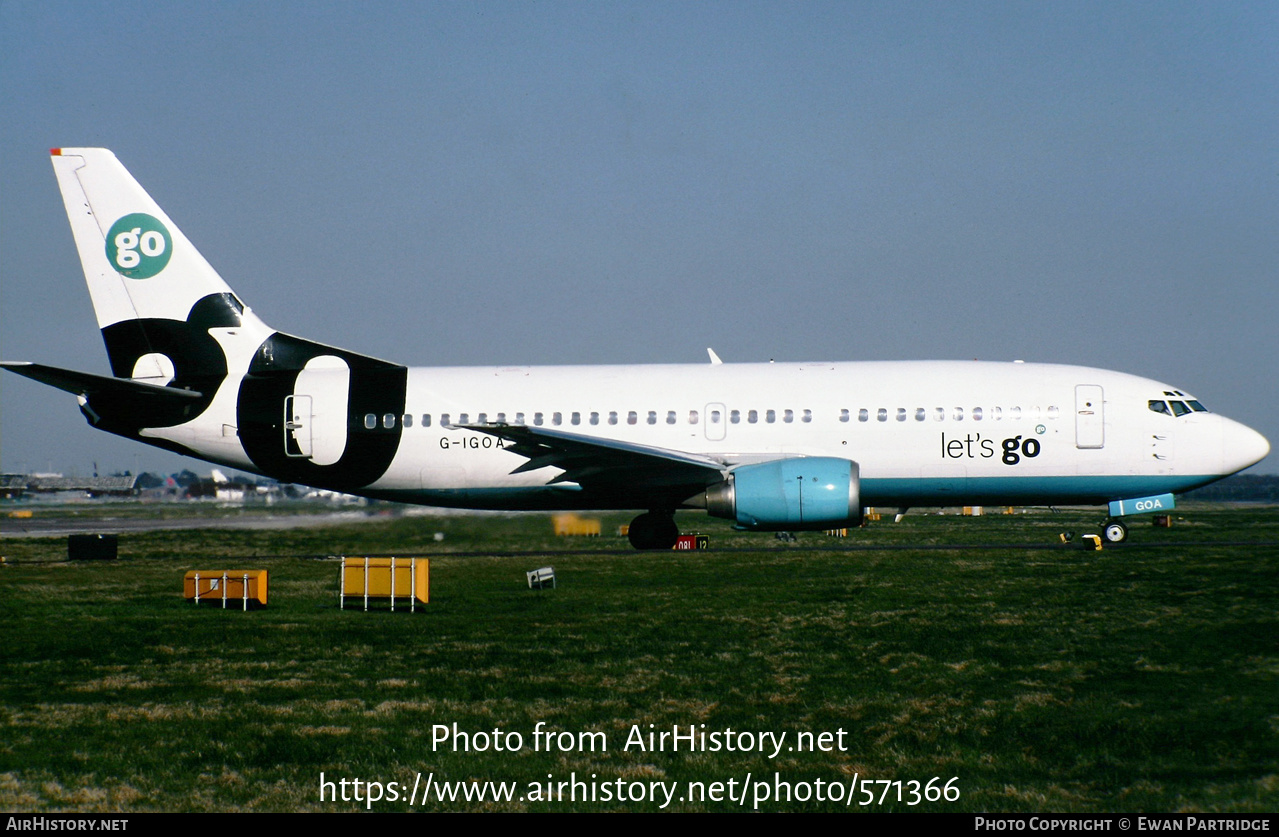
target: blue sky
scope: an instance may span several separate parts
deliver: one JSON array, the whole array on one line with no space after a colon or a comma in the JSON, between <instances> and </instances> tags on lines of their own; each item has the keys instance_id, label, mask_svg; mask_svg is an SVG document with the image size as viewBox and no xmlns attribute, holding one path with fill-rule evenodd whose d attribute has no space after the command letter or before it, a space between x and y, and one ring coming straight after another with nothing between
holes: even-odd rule
<instances>
[{"instance_id":1,"label":"blue sky","mask_svg":"<svg viewBox=\"0 0 1279 837\"><path fill-rule=\"evenodd\" d=\"M247 303L278 329L411 364L704 362L706 345L728 360L944 358L1021 359L1109 367L1162 380L1279 441L1279 339L1279 6L1272 3L111 3L2 0L0 10L0 347L3 358L109 372L46 152L51 146L110 146ZM89 430L68 396L8 374L0 377L0 458L4 470L172 469L204 466ZM1254 470L1275 472L1275 455Z\"/></svg>"}]
</instances>

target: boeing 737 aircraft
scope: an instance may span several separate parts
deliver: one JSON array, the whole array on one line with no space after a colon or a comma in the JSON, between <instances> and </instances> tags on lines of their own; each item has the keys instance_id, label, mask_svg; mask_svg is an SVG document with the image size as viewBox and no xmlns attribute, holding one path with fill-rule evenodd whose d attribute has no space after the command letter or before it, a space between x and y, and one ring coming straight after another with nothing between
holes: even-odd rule
<instances>
[{"instance_id":1,"label":"boeing 737 aircraft","mask_svg":"<svg viewBox=\"0 0 1279 837\"><path fill-rule=\"evenodd\" d=\"M1124 515L1172 508L1174 495L1248 468L1269 454L1269 442L1252 429L1212 412L1176 386L1117 372L1075 366L985 362L721 363L712 351L707 364L561 367L411 368L272 330L248 308L108 149L66 148L50 152L114 378L29 363L4 363L7 369L74 394L88 423L99 429L214 463L286 481L393 501L448 507L517 510L637 509L629 538L636 548L670 548L676 541L675 509L698 508L750 530L819 530L859 525L865 506L898 507L1009 504L1109 504L1108 541L1125 539Z\"/></svg>"}]
</instances>

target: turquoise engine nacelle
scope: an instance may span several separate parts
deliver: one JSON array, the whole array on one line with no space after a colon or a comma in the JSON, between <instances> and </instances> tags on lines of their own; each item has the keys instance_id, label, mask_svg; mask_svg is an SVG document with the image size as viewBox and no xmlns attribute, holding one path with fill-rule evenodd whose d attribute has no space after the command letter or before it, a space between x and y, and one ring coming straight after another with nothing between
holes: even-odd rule
<instances>
[{"instance_id":1,"label":"turquoise engine nacelle","mask_svg":"<svg viewBox=\"0 0 1279 837\"><path fill-rule=\"evenodd\" d=\"M733 470L725 481L706 489L706 507L709 514L732 520L741 528L755 530L817 530L859 526L862 520L858 464L850 460L826 457L798 457L742 466Z\"/></svg>"}]
</instances>

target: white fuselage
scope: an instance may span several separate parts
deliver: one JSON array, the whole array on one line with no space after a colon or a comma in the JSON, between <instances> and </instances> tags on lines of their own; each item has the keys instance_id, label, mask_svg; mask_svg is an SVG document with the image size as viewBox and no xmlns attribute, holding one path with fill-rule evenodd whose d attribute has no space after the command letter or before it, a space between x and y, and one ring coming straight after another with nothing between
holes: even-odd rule
<instances>
[{"instance_id":1,"label":"white fuselage","mask_svg":"<svg viewBox=\"0 0 1279 837\"><path fill-rule=\"evenodd\" d=\"M351 414L347 396L350 372L341 364L310 364L293 389L309 401L309 456L320 465L338 460L353 434L399 433L398 446L386 472L366 488L368 494L427 504L505 508L574 508L582 504L570 486L547 487L560 470L545 468L513 473L527 461L500 438L455 425L497 423L532 426L712 458L729 468L784 457L837 456L860 464L862 500L867 506L1015 502L1103 502L1114 498L1186 490L1246 467L1269 450L1264 438L1242 425L1207 411L1155 412L1149 402L1192 401L1168 385L1122 373L1063 365L963 361L889 362L458 368L410 368L402 413ZM231 456L223 428L235 420L213 409L192 424L152 432L196 450L216 426L224 451L217 461L254 471L247 456Z\"/></svg>"}]
</instances>

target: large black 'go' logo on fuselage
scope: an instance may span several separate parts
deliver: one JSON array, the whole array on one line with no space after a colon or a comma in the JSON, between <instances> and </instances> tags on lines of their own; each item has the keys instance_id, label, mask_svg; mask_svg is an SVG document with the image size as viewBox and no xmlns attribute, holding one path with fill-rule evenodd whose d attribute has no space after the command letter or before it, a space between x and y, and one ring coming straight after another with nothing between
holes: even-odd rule
<instances>
[{"instance_id":1,"label":"large black 'go' logo on fuselage","mask_svg":"<svg viewBox=\"0 0 1279 837\"><path fill-rule=\"evenodd\" d=\"M385 473L395 455L401 436L399 421L394 428L368 432L363 429L361 417L367 414L400 416L405 410L407 371L405 367L276 332L260 346L240 387L237 412L240 440L245 451L261 472L282 480L338 490L349 491L369 485ZM341 358L350 368L346 446L339 460L331 465L319 465L309 459L286 455L285 398L294 394L297 378L309 360L325 355Z\"/></svg>"}]
</instances>

